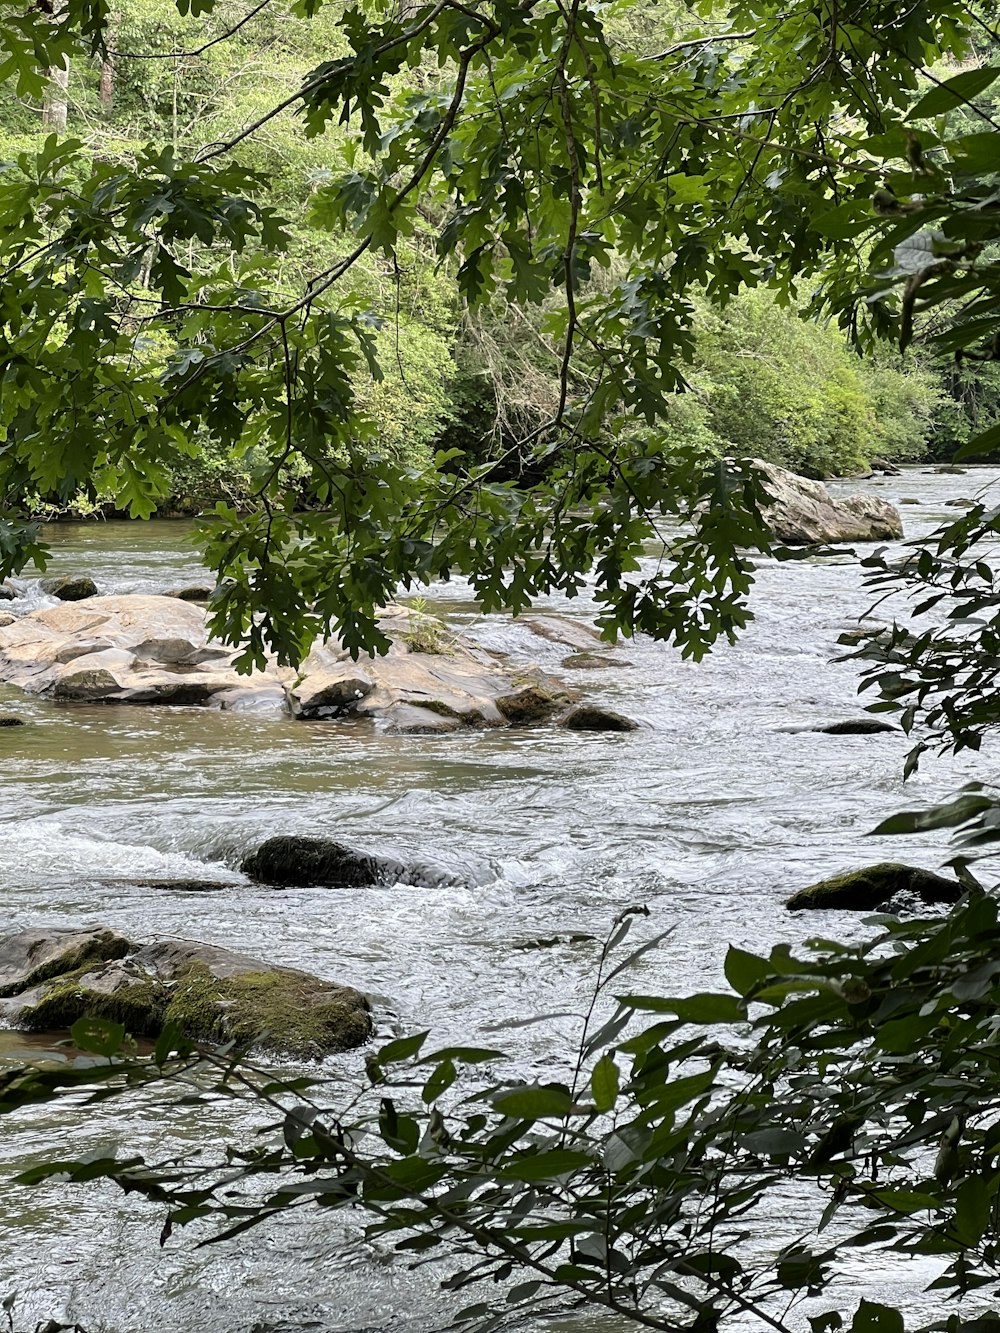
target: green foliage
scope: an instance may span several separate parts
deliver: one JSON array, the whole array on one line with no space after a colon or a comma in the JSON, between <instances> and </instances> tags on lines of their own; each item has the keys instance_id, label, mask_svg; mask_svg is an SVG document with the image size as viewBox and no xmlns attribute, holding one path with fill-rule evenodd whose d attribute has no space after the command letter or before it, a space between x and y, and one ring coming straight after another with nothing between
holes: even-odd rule
<instances>
[{"instance_id":1,"label":"green foliage","mask_svg":"<svg viewBox=\"0 0 1000 1333\"><path fill-rule=\"evenodd\" d=\"M234 580L213 627L246 647L245 665L269 650L296 661L315 633L341 632L352 652L381 646L372 610L397 588L464 573L488 607L522 610L539 593L596 579L606 633L647 631L696 656L745 622L749 571L737 547L762 541L751 485L722 479L710 456L745 439L818 471L840 470L895 440L877 438L877 402L903 414L898 385L869 388L829 333L778 309L837 260L824 291L837 308L856 310L862 252L841 243L885 224L867 203L917 96L924 55L966 52L962 7L950 0L925 0L904 14L861 5L832 14L758 0L704 16L681 9L542 0L403 8L377 0L346 10L308 3L288 14L273 0L251 16L228 3L134 0L118 15L72 0L53 17L10 18L3 32L12 58L0 73L36 98L53 63L71 55L74 139L29 142L0 177L1 485L10 524L0 573L26 558L14 541L31 507L106 502L140 517L169 501L176 484L199 498L227 456L249 493L213 514L206 541L219 573ZM699 310L767 286L780 304L743 298L715 320L724 347L741 351L761 328L782 375L798 356L794 421L776 397L775 374L747 377L698 336ZM500 349L483 391L453 401L451 350L471 354L477 326L480 346ZM117 104L109 110L94 94L109 47ZM493 443L455 435L492 407ZM658 541L663 567L648 579L637 575L637 555ZM707 359L701 407L675 397ZM750 433L735 407L745 386L762 414ZM871 299L874 322L889 324L891 300ZM695 537L674 538L674 519L694 521ZM442 432L463 451L432 451ZM520 366L533 374L529 392L517 392ZM17 112L8 133L26 138Z\"/></svg>"}]
</instances>

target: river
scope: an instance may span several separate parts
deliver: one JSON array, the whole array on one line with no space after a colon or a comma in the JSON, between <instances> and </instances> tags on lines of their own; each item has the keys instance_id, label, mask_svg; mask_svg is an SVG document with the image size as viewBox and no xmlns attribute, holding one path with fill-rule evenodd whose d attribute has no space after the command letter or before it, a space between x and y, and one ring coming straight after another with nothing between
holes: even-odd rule
<instances>
[{"instance_id":1,"label":"river","mask_svg":"<svg viewBox=\"0 0 1000 1333\"><path fill-rule=\"evenodd\" d=\"M651 641L622 644L618 671L561 673L590 696L648 724L633 734L579 734L548 729L394 737L359 728L190 709L55 705L0 686L0 711L17 712L29 725L0 730L4 797L0 811L0 874L4 927L105 923L137 937L179 934L233 947L357 986L372 996L381 1036L430 1026L437 1041L504 1045L524 1077L549 1074L568 1023L496 1030L504 1021L581 1005L592 980L598 944L567 935L601 936L621 908L643 902L651 913L642 930L675 932L637 968L636 989L675 992L719 984L727 943L760 950L779 940L799 941L818 927L782 908L791 891L841 868L894 857L934 867L948 854L944 835L865 841L866 832L886 813L938 797L975 773L975 759L930 762L902 788L902 736L833 736L783 728L859 715L856 667L831 661L838 637L867 607L857 559L839 555L758 567L753 624L735 648L721 647L700 666ZM199 1250L182 1230L161 1252L158 1209L113 1190L20 1189L5 1181L0 1297L15 1290L18 1327L52 1316L77 1320L93 1333L392 1330L423 1333L446 1324L450 1309L428 1269L413 1273L361 1240L357 1223L318 1215L256 1231L232 1245ZM365 849L440 864L459 880L458 887L271 891L250 885L196 895L120 885L125 877L227 877L247 849L282 831L333 836ZM148 1098L126 1123L99 1106L76 1115L45 1109L3 1125L5 1176L61 1146L78 1153L116 1144L153 1155L252 1131L225 1110L167 1115ZM157 591L203 578L184 523L55 526L53 571L89 573L104 591ZM901 476L834 487L920 501L900 507L910 538L956 513L946 501L974 494L999 476L988 468L957 475L908 468ZM461 584L430 589L432 608L486 643L557 668L566 651L502 617L480 617ZM585 598L543 600L538 608L587 620L594 607ZM821 933L856 933L857 921L828 913ZM336 1062L346 1083L358 1078L362 1052ZM6 1033L0 1061L17 1060L24 1041Z\"/></svg>"}]
</instances>

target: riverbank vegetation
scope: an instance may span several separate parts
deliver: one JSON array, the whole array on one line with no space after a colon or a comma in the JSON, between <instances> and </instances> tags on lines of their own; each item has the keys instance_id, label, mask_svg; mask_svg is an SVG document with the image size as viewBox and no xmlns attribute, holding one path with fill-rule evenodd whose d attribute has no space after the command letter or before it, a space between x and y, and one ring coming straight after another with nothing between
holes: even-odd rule
<instances>
[{"instance_id":1,"label":"riverbank vegetation","mask_svg":"<svg viewBox=\"0 0 1000 1333\"><path fill-rule=\"evenodd\" d=\"M983 63L989 42L959 6L925 5L901 26L887 14L894 47L859 13L829 43L824 20L752 4L704 10L629 2L599 8L502 4L494 9L295 6L182 5L144 0L106 12L79 1L8 26L0 211L4 336L3 573L42 554L38 516L109 508L135 516L212 507L206 550L227 581L212 607L217 633L295 661L315 632L333 628L357 651L376 642L373 612L399 587L464 573L487 608L521 609L543 588L573 589L594 571L608 634L641 628L697 654L741 625L750 572L737 551L759 535L750 473L724 480L721 458L757 454L819 476L950 449L996 419L992 367L929 353L911 337L918 294L920 328L938 321L939 348L961 351L952 322L984 272L990 212L965 206L990 172L963 117L990 117L990 82L947 97L908 127L922 81ZM639 584L627 576L637 551L660 539L673 572ZM690 520L693 539L662 539L658 518ZM930 225L964 232L937 255ZM897 325L905 355L871 339Z\"/></svg>"},{"instance_id":2,"label":"riverbank vegetation","mask_svg":"<svg viewBox=\"0 0 1000 1333\"><path fill-rule=\"evenodd\" d=\"M666 400L664 434L715 459L733 453L755 455L818 477L863 473L874 457L894 462L948 454L981 419L988 426L1000 413L1000 400L978 376L972 397L943 364L920 353L859 358L843 330L808 315L808 289L789 304L765 288L739 294L724 308L709 284L692 286L692 340L677 389ZM545 301L530 311L499 288L472 310L455 284L458 262L441 258L432 209L418 214L408 235L397 239L391 253L369 256L353 268L352 295L381 326L374 339L382 378L374 381L366 364L358 368L351 385L378 448L402 463L425 468L438 448L458 448L476 464L487 461L548 420L560 401L560 349L546 327ZM130 0L113 9L109 53L71 61L64 98L65 132L80 139L82 155L129 169L147 145L194 157L227 140L274 101L294 94L316 63L345 48L338 24L323 11L311 19L270 6L223 41L217 40L245 15L231 0L205 13L180 13L170 0ZM344 247L331 232L327 189L349 150L350 136L335 128L309 139L299 118L285 115L241 144L240 158L261 176L253 197L288 221L288 241L271 275L288 294L304 289L314 271L343 257ZM163 493L155 498L159 513L197 513L220 500L251 507L259 481L255 454L203 427L167 455ZM616 9L609 28L617 49L658 46L696 30L696 20L675 5ZM53 118L31 93L8 100L0 111L0 161L39 153ZM84 515L117 503L113 480L100 488L81 487L69 500L41 488L25 497L34 513ZM170 354L173 332L167 319L147 325L138 354L155 366ZM416 95L433 76L425 62L393 78L392 89ZM180 249L188 268L207 264L195 234ZM293 492L305 471L290 458L281 475ZM139 267L139 289L148 288L151 276ZM617 268L609 257L607 282Z\"/></svg>"}]
</instances>

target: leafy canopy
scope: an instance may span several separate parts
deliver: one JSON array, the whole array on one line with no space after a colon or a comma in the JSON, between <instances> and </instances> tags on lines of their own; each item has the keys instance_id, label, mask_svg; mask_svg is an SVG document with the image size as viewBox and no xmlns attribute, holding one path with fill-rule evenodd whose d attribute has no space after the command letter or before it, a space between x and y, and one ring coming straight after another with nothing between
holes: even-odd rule
<instances>
[{"instance_id":1,"label":"leafy canopy","mask_svg":"<svg viewBox=\"0 0 1000 1333\"><path fill-rule=\"evenodd\" d=\"M424 5L371 0L328 14L316 0L298 0L297 18L323 17L332 48L295 93L198 153L155 142L123 163L56 136L0 171L0 492L0 575L44 556L26 501L111 492L132 515L148 515L169 484L170 463L205 445L247 462L257 501L248 514L220 504L205 531L209 561L227 581L213 600L214 630L246 648L246 667L269 651L294 662L316 634L336 632L353 652L383 648L373 613L398 587L463 574L487 609L521 610L550 588L573 595L592 577L606 634L643 630L697 655L744 624L751 570L736 548L765 542L750 473L728 473L663 425L693 349L693 293L723 304L743 288L768 284L782 300L834 270L824 293L856 329L859 307L876 327L913 322L912 282L899 296L891 270L874 295L864 288L868 249L912 273L914 245L935 272L979 283L984 209L967 206L968 181L983 165L970 144L931 135L918 153L913 129L985 88L986 71L957 76L913 106L928 58L968 51L966 7L948 0L908 6L743 0L691 9L663 48L635 38L649 14L640 0L446 0ZM359 376L380 381L383 316L353 279L362 256L378 253L394 266L403 245L431 252L471 311L501 293L514 306L539 308L559 369L551 417L485 462L448 450L423 470L383 450ZM292 114L308 137L330 136L336 164L311 196L311 219L334 237L333 257L302 280L281 266L290 228L266 200L266 176L245 162L273 119ZM21 96L40 97L49 67L102 56L113 42L103 0L70 0L56 9L2 10L0 73ZM887 171L901 217L871 207ZM665 557L651 573L640 569L639 556L654 539ZM212 0L183 0L181 13L213 15ZM941 241L924 224L943 216Z\"/></svg>"}]
</instances>

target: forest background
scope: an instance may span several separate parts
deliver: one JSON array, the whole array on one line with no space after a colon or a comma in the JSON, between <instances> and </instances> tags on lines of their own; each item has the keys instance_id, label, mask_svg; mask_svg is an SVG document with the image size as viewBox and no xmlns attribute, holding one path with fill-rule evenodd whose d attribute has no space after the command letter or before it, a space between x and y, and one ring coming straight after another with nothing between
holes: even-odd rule
<instances>
[{"instance_id":1,"label":"forest background","mask_svg":"<svg viewBox=\"0 0 1000 1333\"><path fill-rule=\"evenodd\" d=\"M796 305L761 287L743 291L721 308L706 293L695 294L694 347L683 390L672 395L660 435L667 453L672 439L707 458L755 455L815 478L865 473L872 460L948 459L961 444L1000 421L1000 375L992 363L968 368L918 349L902 355L888 343L861 358L836 323L804 319L809 293ZM308 19L279 6L248 12L232 0L224 0L208 14L180 13L171 0L128 0L113 7L108 35L113 56L70 61L65 91L54 82L43 100L11 92L0 107L0 163L39 149L53 128L79 139L96 159L132 167L149 142L187 158L231 137L277 102L297 92L310 69L345 45L338 19L326 9ZM561 347L546 328L547 303L527 308L497 295L471 309L455 281L456 260L437 254L435 220L428 214L411 236L401 238L393 256L369 252L354 269L355 297L383 320L377 336L381 382L360 369L355 384L359 408L375 423L378 448L396 463L425 468L439 449L459 448L471 463L498 457L553 416L559 403ZM356 153L347 134L332 127L321 137L307 138L300 119L288 114L270 121L242 144L240 159L268 182L259 202L290 221L291 240L273 278L293 291L347 252L347 242L323 217L322 190ZM158 500L161 515L194 513L222 499L243 507L255 493L254 458L204 434L191 452L170 458L168 493ZM620 46L643 55L673 39L691 20L681 6L661 4L610 12L609 32ZM67 503L38 495L32 506L40 516L78 516L113 507L108 493L81 493ZM433 81L433 70L417 67L398 76L416 90ZM145 339L151 359L168 355L166 330ZM622 276L615 261L598 279L609 287ZM297 462L291 460L285 481L294 488ZM991 92L979 104L992 113Z\"/></svg>"}]
</instances>

